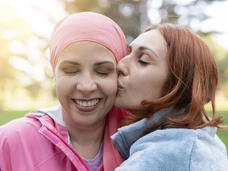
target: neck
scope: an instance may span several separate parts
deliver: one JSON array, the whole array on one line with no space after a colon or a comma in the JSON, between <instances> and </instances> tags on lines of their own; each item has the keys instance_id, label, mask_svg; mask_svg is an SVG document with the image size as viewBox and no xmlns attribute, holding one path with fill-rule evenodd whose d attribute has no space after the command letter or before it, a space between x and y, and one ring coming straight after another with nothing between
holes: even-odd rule
<instances>
[{"instance_id":1,"label":"neck","mask_svg":"<svg viewBox=\"0 0 228 171\"><path fill-rule=\"evenodd\" d=\"M81 156L87 159L93 159L99 151L100 147L100 146L103 140L104 129L105 125L105 120L104 120L101 122L91 127L85 126L87 127L73 127L67 126L69 133L69 134L73 149Z\"/></svg>"}]
</instances>

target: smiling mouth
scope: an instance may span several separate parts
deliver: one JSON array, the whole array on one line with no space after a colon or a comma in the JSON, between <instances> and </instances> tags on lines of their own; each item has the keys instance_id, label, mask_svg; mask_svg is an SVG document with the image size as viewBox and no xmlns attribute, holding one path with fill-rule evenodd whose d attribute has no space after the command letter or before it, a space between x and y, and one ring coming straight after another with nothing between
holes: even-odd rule
<instances>
[{"instance_id":1,"label":"smiling mouth","mask_svg":"<svg viewBox=\"0 0 228 171\"><path fill-rule=\"evenodd\" d=\"M72 99L74 102L75 103L80 106L85 107L92 107L97 105L101 99L97 98L97 99L86 100Z\"/></svg>"}]
</instances>

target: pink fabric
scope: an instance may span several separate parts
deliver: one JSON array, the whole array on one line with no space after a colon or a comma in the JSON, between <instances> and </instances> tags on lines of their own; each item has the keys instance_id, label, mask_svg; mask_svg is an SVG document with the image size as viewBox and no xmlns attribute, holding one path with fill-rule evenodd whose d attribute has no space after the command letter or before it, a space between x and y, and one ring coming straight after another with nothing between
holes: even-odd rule
<instances>
[{"instance_id":1,"label":"pink fabric","mask_svg":"<svg viewBox=\"0 0 228 171\"><path fill-rule=\"evenodd\" d=\"M126 40L124 34L118 25L114 21L107 17L103 15L97 13L91 12L80 12L82 13L77 13L69 16L65 18L58 22L52 34L50 42L50 62L52 66L53 71L57 62L58 56L62 50L72 43L80 41L90 41L98 43L106 47L112 52L115 57L117 62L126 54Z\"/></svg>"},{"instance_id":2,"label":"pink fabric","mask_svg":"<svg viewBox=\"0 0 228 171\"><path fill-rule=\"evenodd\" d=\"M123 162L123 159L116 148L112 141L110 137L114 134L121 125L120 124L124 117L125 113L123 109L118 109L120 108L113 107L108 116L107 115L106 127L104 135L104 143L103 160L104 166L103 170L106 171L112 171L119 165Z\"/></svg>"},{"instance_id":3,"label":"pink fabric","mask_svg":"<svg viewBox=\"0 0 228 171\"><path fill-rule=\"evenodd\" d=\"M68 138L67 129L63 126L55 122L47 115L41 116L37 116L30 114L25 117L12 121L0 127L0 171L26 171L32 170L36 171L40 170L59 171L90 171L84 160L68 145ZM104 138L103 163L97 171L113 171L123 161L119 153L111 141L110 137L117 129L122 118L122 113L117 109L114 106L109 113L106 122Z\"/></svg>"}]
</instances>

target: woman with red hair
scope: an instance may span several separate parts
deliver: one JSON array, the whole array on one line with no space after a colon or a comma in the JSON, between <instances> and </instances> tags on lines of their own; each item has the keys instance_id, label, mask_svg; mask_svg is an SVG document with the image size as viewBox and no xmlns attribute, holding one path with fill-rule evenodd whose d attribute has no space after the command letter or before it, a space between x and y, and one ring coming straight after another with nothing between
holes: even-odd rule
<instances>
[{"instance_id":1,"label":"woman with red hair","mask_svg":"<svg viewBox=\"0 0 228 171\"><path fill-rule=\"evenodd\" d=\"M218 75L215 61L206 43L198 36L188 29L178 25L168 24L162 24L150 27L143 33L138 36L130 45L128 49L128 55L120 61L117 68L119 73L118 83L119 82L118 92L116 100L116 106L129 109L131 111L125 121L127 126L120 128L117 133L112 136L114 142L120 153L126 160L116 171L143 171L147 170L160 171L200 171L204 170L209 171L228 171L228 163L225 144L216 136L216 130L222 122L222 116L215 116L215 96L218 80ZM211 103L212 115L210 118L203 107L208 103Z\"/></svg>"}]
</instances>

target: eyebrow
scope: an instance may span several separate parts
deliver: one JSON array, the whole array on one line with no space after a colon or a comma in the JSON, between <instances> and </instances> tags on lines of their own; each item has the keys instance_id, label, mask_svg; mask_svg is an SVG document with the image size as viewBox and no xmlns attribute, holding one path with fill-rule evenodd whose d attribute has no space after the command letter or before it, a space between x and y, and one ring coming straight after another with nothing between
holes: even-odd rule
<instances>
[{"instance_id":1,"label":"eyebrow","mask_svg":"<svg viewBox=\"0 0 228 171\"><path fill-rule=\"evenodd\" d=\"M155 51L147 47L143 46L139 46L138 49L140 51L145 51L145 50L149 51L155 56L158 58L158 55L154 52ZM131 45L128 47L132 49L132 46Z\"/></svg>"},{"instance_id":2,"label":"eyebrow","mask_svg":"<svg viewBox=\"0 0 228 171\"><path fill-rule=\"evenodd\" d=\"M64 61L59 65L67 64L78 65L81 65L79 63L71 61L66 60Z\"/></svg>"},{"instance_id":3,"label":"eyebrow","mask_svg":"<svg viewBox=\"0 0 228 171\"><path fill-rule=\"evenodd\" d=\"M110 64L114 65L114 63L110 61L101 61L103 62L99 62L94 65L98 66L101 65Z\"/></svg>"},{"instance_id":4,"label":"eyebrow","mask_svg":"<svg viewBox=\"0 0 228 171\"><path fill-rule=\"evenodd\" d=\"M65 60L67 61L63 61L60 65L69 64L79 66L80 64L76 62L72 61ZM114 65L114 63L110 61L101 61L103 62L99 62L94 65L98 66L108 64L110 64Z\"/></svg>"}]
</instances>

